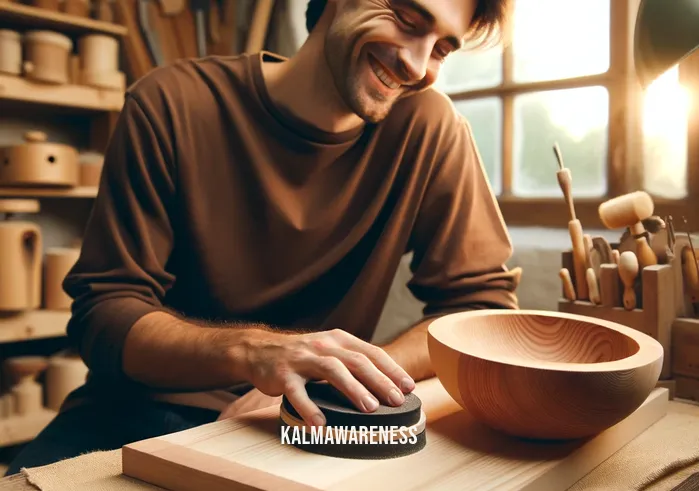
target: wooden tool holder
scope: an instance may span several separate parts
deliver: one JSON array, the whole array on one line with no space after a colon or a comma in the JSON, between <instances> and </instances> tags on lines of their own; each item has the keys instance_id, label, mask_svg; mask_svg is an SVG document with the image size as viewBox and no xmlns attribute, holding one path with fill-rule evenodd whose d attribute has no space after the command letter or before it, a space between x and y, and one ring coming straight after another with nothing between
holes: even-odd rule
<instances>
[{"instance_id":1,"label":"wooden tool holder","mask_svg":"<svg viewBox=\"0 0 699 491\"><path fill-rule=\"evenodd\" d=\"M624 286L620 278L617 264L609 263L600 265L598 275L600 303L596 304L588 300L568 301L562 288L562 297L558 303L558 311L600 318L627 326L649 335L660 342L665 353L659 384L675 391L677 396L699 400L699 296L685 284L683 251L690 247L690 240L686 233L676 233L674 243L662 263L640 269L634 287L637 299L636 308L629 310L623 306L622 297ZM562 252L562 267L567 269L574 275L572 250ZM620 243L609 244L613 250L620 250Z\"/></svg>"}]
</instances>

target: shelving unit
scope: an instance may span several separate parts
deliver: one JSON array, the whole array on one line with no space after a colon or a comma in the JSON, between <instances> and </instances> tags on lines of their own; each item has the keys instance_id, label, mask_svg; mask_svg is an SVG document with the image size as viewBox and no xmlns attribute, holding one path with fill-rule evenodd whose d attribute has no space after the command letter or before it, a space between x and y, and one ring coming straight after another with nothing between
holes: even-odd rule
<instances>
[{"instance_id":1,"label":"shelving unit","mask_svg":"<svg viewBox=\"0 0 699 491\"><path fill-rule=\"evenodd\" d=\"M0 187L0 197L36 198L93 198L97 196L98 187L77 187L65 189L43 188L22 188Z\"/></svg>"},{"instance_id":2,"label":"shelving unit","mask_svg":"<svg viewBox=\"0 0 699 491\"><path fill-rule=\"evenodd\" d=\"M54 311L42 309L35 310L11 315L0 315L0 344L23 341L65 336L66 332L66 327L70 317L70 311Z\"/></svg>"},{"instance_id":3,"label":"shelving unit","mask_svg":"<svg viewBox=\"0 0 699 491\"><path fill-rule=\"evenodd\" d=\"M36 83L19 76L0 74L0 101L11 101L67 108L73 108L85 111L101 112L108 111L119 111L123 105L124 97L122 92L101 90L85 86L73 85L52 85Z\"/></svg>"},{"instance_id":4,"label":"shelving unit","mask_svg":"<svg viewBox=\"0 0 699 491\"><path fill-rule=\"evenodd\" d=\"M118 24L77 17L36 7L8 2L0 2L0 21L13 24L14 26L35 29L45 29L58 30L67 34L99 33L126 36L128 32L124 26Z\"/></svg>"},{"instance_id":5,"label":"shelving unit","mask_svg":"<svg viewBox=\"0 0 699 491\"><path fill-rule=\"evenodd\" d=\"M79 146L79 151L103 152L124 103L124 93L119 90L105 90L82 85L66 84L61 85L37 82L23 76L0 73L0 118L18 116L30 126L35 122L60 121L57 117L67 116L66 125L75 124L75 128L61 127L62 133L74 131L79 140L88 140ZM0 26L22 33L35 30L45 30L59 32L77 41L84 34L103 34L116 37L122 47L129 42L129 30L124 25L66 14L19 3L0 0ZM49 339L46 344L53 344L50 338L64 338L71 315L69 310L61 311L41 308L18 313L0 312L0 344L3 349L3 358L34 349L28 341ZM57 414L46 408L39 413L0 419L0 447L22 444L32 440ZM0 198L65 199L71 202L82 199L95 199L98 188L81 186L72 188L0 186ZM75 203L80 210L84 208L83 203ZM57 344L64 342L56 339Z\"/></svg>"}]
</instances>

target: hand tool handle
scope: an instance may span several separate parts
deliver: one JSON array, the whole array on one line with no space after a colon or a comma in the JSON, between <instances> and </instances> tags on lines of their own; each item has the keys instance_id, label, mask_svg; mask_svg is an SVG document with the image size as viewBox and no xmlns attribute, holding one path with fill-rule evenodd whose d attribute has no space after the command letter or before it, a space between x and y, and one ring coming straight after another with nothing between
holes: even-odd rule
<instances>
[{"instance_id":1,"label":"hand tool handle","mask_svg":"<svg viewBox=\"0 0 699 491\"><path fill-rule=\"evenodd\" d=\"M683 280L686 291L690 296L695 297L699 291L699 275L697 272L697 264L695 256L690 247L683 247L681 255Z\"/></svg>"},{"instance_id":2,"label":"hand tool handle","mask_svg":"<svg viewBox=\"0 0 699 491\"><path fill-rule=\"evenodd\" d=\"M557 176L558 182L564 196L567 205L569 210L569 217L571 220L575 220L576 216L572 194L572 177L570 172L568 168L557 171Z\"/></svg>"},{"instance_id":3,"label":"hand tool handle","mask_svg":"<svg viewBox=\"0 0 699 491\"><path fill-rule=\"evenodd\" d=\"M657 257L650 246L645 236L635 238L636 244L636 255L641 269L647 266L654 265L658 263Z\"/></svg>"},{"instance_id":4,"label":"hand tool handle","mask_svg":"<svg viewBox=\"0 0 699 491\"><path fill-rule=\"evenodd\" d=\"M634 253L630 251L625 251L620 255L619 262L619 274L624 285L623 301L625 309L632 310L636 307L636 296L634 286L639 269L638 259Z\"/></svg>"},{"instance_id":5,"label":"hand tool handle","mask_svg":"<svg viewBox=\"0 0 699 491\"><path fill-rule=\"evenodd\" d=\"M568 227L572 243L574 268L577 299L584 300L588 299L588 291L586 277L586 269L587 255L585 251L584 236L581 223L577 219L569 221Z\"/></svg>"},{"instance_id":6,"label":"hand tool handle","mask_svg":"<svg viewBox=\"0 0 699 491\"><path fill-rule=\"evenodd\" d=\"M597 278L593 269L594 268L588 268L586 271L586 278L589 291L589 298L591 302L596 305L599 305L601 302L599 291Z\"/></svg>"},{"instance_id":7,"label":"hand tool handle","mask_svg":"<svg viewBox=\"0 0 699 491\"><path fill-rule=\"evenodd\" d=\"M564 295L567 300L572 301L576 301L576 296L574 288L572 282L569 270L566 268L561 268L559 272L559 277L561 278Z\"/></svg>"},{"instance_id":8,"label":"hand tool handle","mask_svg":"<svg viewBox=\"0 0 699 491\"><path fill-rule=\"evenodd\" d=\"M619 250L615 249L613 249L611 255L612 253L612 257L613 263L618 265L619 263L620 254Z\"/></svg>"}]
</instances>

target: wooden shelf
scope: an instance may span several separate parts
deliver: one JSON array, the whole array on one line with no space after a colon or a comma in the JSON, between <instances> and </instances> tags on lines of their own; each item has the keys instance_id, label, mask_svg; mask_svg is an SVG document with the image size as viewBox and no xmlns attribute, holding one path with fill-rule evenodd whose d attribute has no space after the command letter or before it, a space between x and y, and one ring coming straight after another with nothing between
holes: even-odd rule
<instances>
[{"instance_id":1,"label":"wooden shelf","mask_svg":"<svg viewBox=\"0 0 699 491\"><path fill-rule=\"evenodd\" d=\"M102 90L85 86L67 84L63 85L54 85L37 83L19 76L0 74L0 101L12 101L91 111L121 111L124 101L124 95L122 91ZM0 0L0 6L5 5Z\"/></svg>"},{"instance_id":2,"label":"wooden shelf","mask_svg":"<svg viewBox=\"0 0 699 491\"><path fill-rule=\"evenodd\" d=\"M78 187L65 189L57 188L42 188L0 187L0 197L14 197L37 198L92 198L96 197L98 191L98 187Z\"/></svg>"},{"instance_id":3,"label":"wooden shelf","mask_svg":"<svg viewBox=\"0 0 699 491\"><path fill-rule=\"evenodd\" d=\"M8 343L28 340L61 337L66 335L66 328L71 315L70 311L54 311L39 309L35 310L14 314L0 313L0 343Z\"/></svg>"},{"instance_id":4,"label":"wooden shelf","mask_svg":"<svg viewBox=\"0 0 699 491\"><path fill-rule=\"evenodd\" d=\"M0 21L7 26L8 23L18 27L24 27L30 29L49 29L59 31L65 34L82 34L93 33L110 34L118 36L125 36L128 32L127 28L122 25L75 16L40 8L0 0Z\"/></svg>"},{"instance_id":5,"label":"wooden shelf","mask_svg":"<svg viewBox=\"0 0 699 491\"><path fill-rule=\"evenodd\" d=\"M0 418L0 447L7 447L24 443L30 441L50 423L57 414L55 411L48 409L43 409L40 413L21 416L15 416L7 418Z\"/></svg>"}]
</instances>

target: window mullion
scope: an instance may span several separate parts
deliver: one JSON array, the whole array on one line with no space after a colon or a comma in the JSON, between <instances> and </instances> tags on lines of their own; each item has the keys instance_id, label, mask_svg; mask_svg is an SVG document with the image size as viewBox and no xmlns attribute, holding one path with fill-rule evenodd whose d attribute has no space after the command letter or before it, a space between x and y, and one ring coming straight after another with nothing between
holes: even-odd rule
<instances>
[{"instance_id":1,"label":"window mullion","mask_svg":"<svg viewBox=\"0 0 699 491\"><path fill-rule=\"evenodd\" d=\"M513 166L513 98L513 94L503 94L502 97L502 160L502 190L501 194L504 196L512 196ZM509 86L513 82L513 55L512 44L509 43L504 47L502 60L503 66L503 86Z\"/></svg>"}]
</instances>

